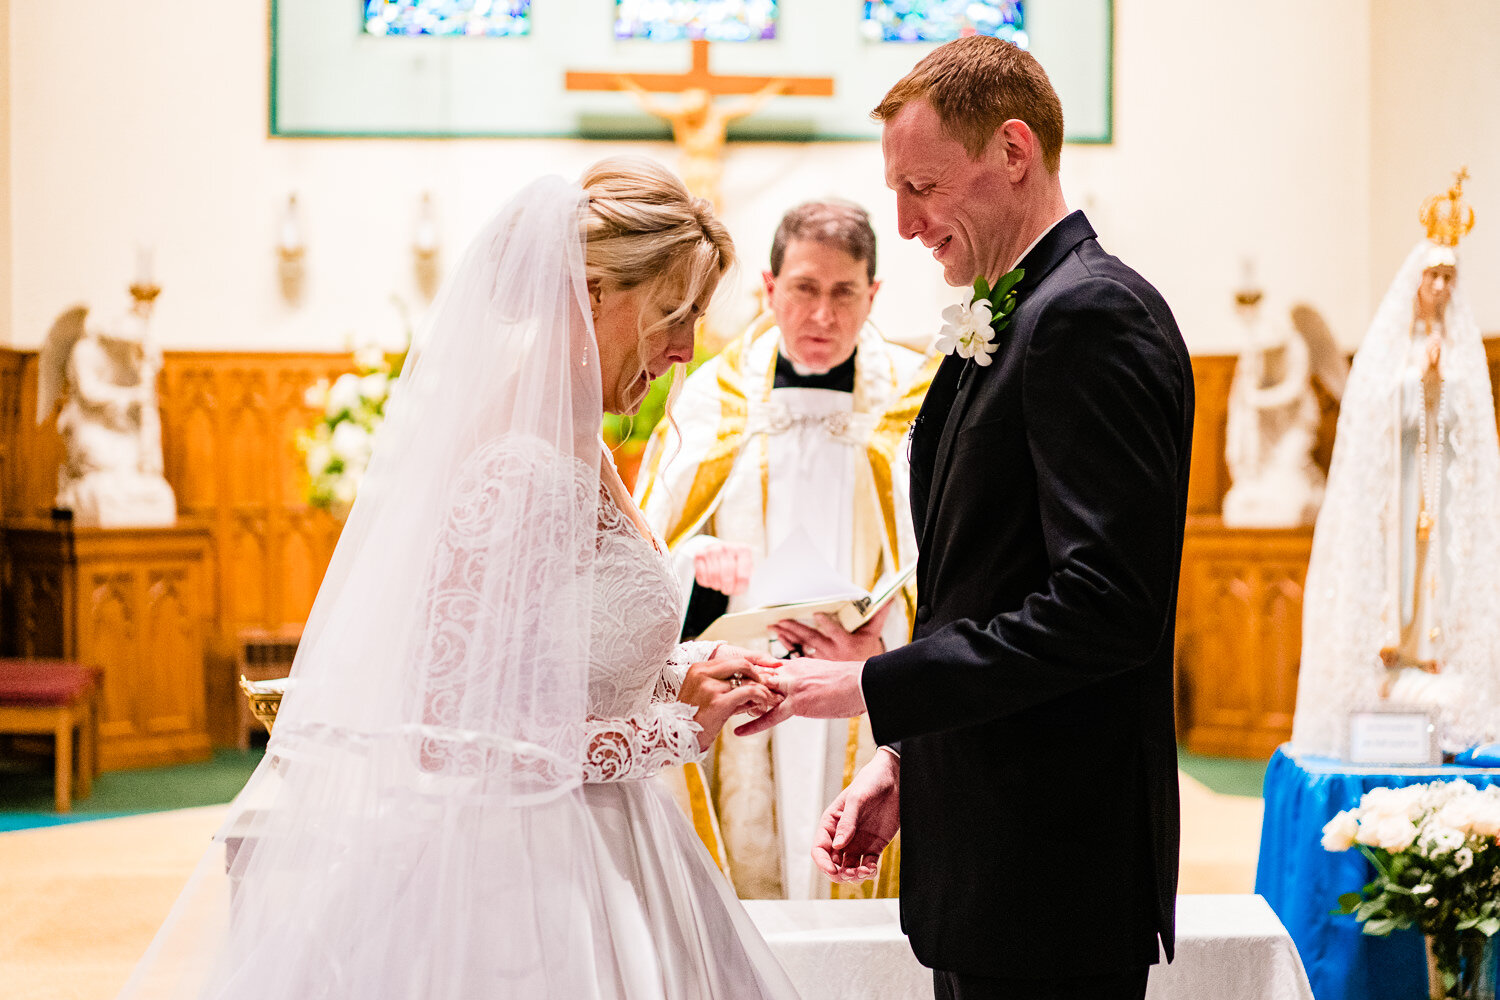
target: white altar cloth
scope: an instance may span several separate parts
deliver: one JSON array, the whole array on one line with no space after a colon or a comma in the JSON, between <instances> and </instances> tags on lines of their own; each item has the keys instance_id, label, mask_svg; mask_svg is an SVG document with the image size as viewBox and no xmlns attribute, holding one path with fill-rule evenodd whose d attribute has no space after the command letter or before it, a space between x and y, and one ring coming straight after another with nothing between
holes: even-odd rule
<instances>
[{"instance_id":1,"label":"white altar cloth","mask_svg":"<svg viewBox=\"0 0 1500 1000\"><path fill-rule=\"evenodd\" d=\"M932 973L917 962L900 930L897 900L751 901L743 904L802 995L811 1000L932 1000ZM1262 897L1251 895L1191 895L1179 897L1176 957L1172 963L1155 966L1151 972L1147 1000L1313 1000L1307 978L1290 936Z\"/></svg>"}]
</instances>

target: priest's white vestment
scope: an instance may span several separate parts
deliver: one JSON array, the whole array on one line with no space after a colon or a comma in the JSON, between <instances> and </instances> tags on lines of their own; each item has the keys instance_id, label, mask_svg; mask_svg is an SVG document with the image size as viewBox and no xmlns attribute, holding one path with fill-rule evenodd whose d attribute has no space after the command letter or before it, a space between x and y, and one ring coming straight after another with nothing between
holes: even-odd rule
<instances>
[{"instance_id":1,"label":"priest's white vestment","mask_svg":"<svg viewBox=\"0 0 1500 1000\"><path fill-rule=\"evenodd\" d=\"M644 458L637 494L649 523L673 548L684 589L692 588L694 555L716 539L747 544L759 561L800 528L806 531L823 560L853 584L870 589L884 574L904 568L917 558L908 500L907 435L937 364L916 352L888 341L869 323L861 330L856 347L852 393L822 388L775 388L781 334L767 315L687 380L668 420L659 425ZM867 723L792 718L770 733L740 739L726 726L713 757L712 794L719 826L712 830L701 801L693 810L700 833L727 863L738 892L744 898L826 898L831 890L809 857L814 830L823 810L873 750ZM909 584L887 620L882 636L888 649L908 641L916 594ZM730 599L730 612L744 608L744 595Z\"/></svg>"}]
</instances>

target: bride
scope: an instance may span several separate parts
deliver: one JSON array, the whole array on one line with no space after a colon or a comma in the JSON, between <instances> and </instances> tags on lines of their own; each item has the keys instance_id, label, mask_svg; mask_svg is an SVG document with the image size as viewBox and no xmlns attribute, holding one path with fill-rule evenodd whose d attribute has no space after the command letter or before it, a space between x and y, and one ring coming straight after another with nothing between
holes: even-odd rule
<instances>
[{"instance_id":1,"label":"bride","mask_svg":"<svg viewBox=\"0 0 1500 1000\"><path fill-rule=\"evenodd\" d=\"M692 356L694 327L734 254L726 229L672 174L648 160L614 159L595 164L577 186L553 177L528 185L486 225L447 286L415 350L312 612L267 753L126 989L125 996L316 1000L796 998L793 988L669 794L648 779L663 766L699 759L731 714L773 707L764 661L712 644L676 644L681 601L663 545L645 526L598 438L603 411L634 413L654 377Z\"/></svg>"}]
</instances>

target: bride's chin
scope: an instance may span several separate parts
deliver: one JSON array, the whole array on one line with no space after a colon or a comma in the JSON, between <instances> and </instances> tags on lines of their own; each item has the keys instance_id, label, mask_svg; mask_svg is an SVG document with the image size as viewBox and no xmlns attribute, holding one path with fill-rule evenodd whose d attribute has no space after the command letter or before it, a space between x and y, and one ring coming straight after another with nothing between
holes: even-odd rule
<instances>
[{"instance_id":1,"label":"bride's chin","mask_svg":"<svg viewBox=\"0 0 1500 1000\"><path fill-rule=\"evenodd\" d=\"M604 409L608 413L620 416L631 416L638 413L645 399L646 393L634 391L633 386L613 402L606 402Z\"/></svg>"}]
</instances>

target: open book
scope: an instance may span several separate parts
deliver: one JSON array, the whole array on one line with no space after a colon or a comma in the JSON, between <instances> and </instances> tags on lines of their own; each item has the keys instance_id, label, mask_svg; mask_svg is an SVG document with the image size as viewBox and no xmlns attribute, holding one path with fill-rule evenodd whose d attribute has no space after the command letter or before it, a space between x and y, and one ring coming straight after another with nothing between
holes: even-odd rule
<instances>
[{"instance_id":1,"label":"open book","mask_svg":"<svg viewBox=\"0 0 1500 1000\"><path fill-rule=\"evenodd\" d=\"M725 615L716 620L697 637L701 640L717 640L741 645L753 640L762 640L768 637L770 626L786 619L804 620L813 625L813 616L820 613L834 616L846 630L853 631L867 623L879 610L892 600L915 573L917 564L913 563L901 572L882 578L872 592L779 604L769 604Z\"/></svg>"}]
</instances>

